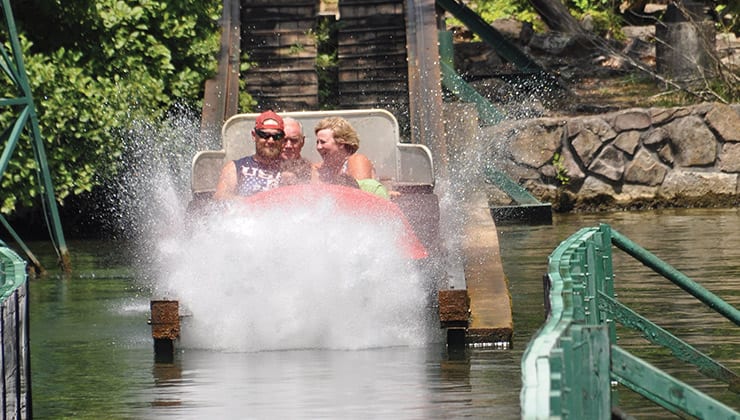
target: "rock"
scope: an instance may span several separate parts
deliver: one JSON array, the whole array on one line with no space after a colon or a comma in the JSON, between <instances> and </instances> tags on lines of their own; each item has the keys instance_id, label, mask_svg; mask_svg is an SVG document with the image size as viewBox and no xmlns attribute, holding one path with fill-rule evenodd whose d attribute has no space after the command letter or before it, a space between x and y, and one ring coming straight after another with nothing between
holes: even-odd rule
<instances>
[{"instance_id":1,"label":"rock","mask_svg":"<svg viewBox=\"0 0 740 420\"><path fill-rule=\"evenodd\" d=\"M559 148L563 134L563 128L560 126L554 126L546 127L541 125L531 124L521 130L508 147L514 161L537 169L546 163L551 161L554 154Z\"/></svg>"},{"instance_id":2,"label":"rock","mask_svg":"<svg viewBox=\"0 0 740 420\"><path fill-rule=\"evenodd\" d=\"M675 158L676 164L686 167L697 166L705 166L713 163L717 156L717 144L712 133L700 118L695 116L689 116L670 123L665 128L669 135L671 147Z\"/></svg>"},{"instance_id":3,"label":"rock","mask_svg":"<svg viewBox=\"0 0 740 420\"><path fill-rule=\"evenodd\" d=\"M655 65L656 61L656 51L655 44L650 42L639 39L630 39L621 52L626 56L643 63L651 67ZM627 70L632 66L624 63L619 67Z\"/></svg>"},{"instance_id":4,"label":"rock","mask_svg":"<svg viewBox=\"0 0 740 420\"><path fill-rule=\"evenodd\" d=\"M500 75L500 68L504 63L492 47L482 42L468 42L454 45L454 53L455 67L458 73L467 77L492 77Z\"/></svg>"},{"instance_id":5,"label":"rock","mask_svg":"<svg viewBox=\"0 0 740 420\"><path fill-rule=\"evenodd\" d=\"M617 133L603 118L596 116L592 116L590 117L586 117L582 119L581 127L595 134L605 141L613 139L616 137Z\"/></svg>"},{"instance_id":6,"label":"rock","mask_svg":"<svg viewBox=\"0 0 740 420\"><path fill-rule=\"evenodd\" d=\"M603 143L616 137L616 133L603 119L595 117L588 117L586 118L574 119L569 122L567 126L568 134L575 137L570 142L577 156L586 168L590 165L595 155L598 151Z\"/></svg>"},{"instance_id":7,"label":"rock","mask_svg":"<svg viewBox=\"0 0 740 420\"><path fill-rule=\"evenodd\" d=\"M715 45L715 31L713 23L708 21L698 21L696 22L683 22L667 23L663 22L656 26L656 38L660 40L656 45L656 67L658 73L684 83L696 83L714 77L714 59L712 55L713 51L707 51L704 40L710 40L710 45Z\"/></svg>"},{"instance_id":8,"label":"rock","mask_svg":"<svg viewBox=\"0 0 740 420\"><path fill-rule=\"evenodd\" d=\"M655 35L655 25L647 25L645 26L622 26L622 32L627 39L636 39L647 42L653 42Z\"/></svg>"},{"instance_id":9,"label":"rock","mask_svg":"<svg viewBox=\"0 0 740 420\"><path fill-rule=\"evenodd\" d=\"M740 122L735 119L740 107L706 103L693 106L668 109L659 112L657 108L650 108L641 113L634 109L598 116L563 118L545 118L504 123L508 137L518 142L504 171L540 198L550 200L556 211L597 211L617 208L698 207L737 206L740 199L740 141L727 141L719 136L720 131L732 140ZM646 122L646 116L658 115L665 123L658 126ZM547 133L563 129L559 149L555 137L547 138ZM617 134L617 128L646 127L641 129L628 129ZM553 152L560 153L560 159L552 161ZM616 125L613 130L608 122Z\"/></svg>"},{"instance_id":10,"label":"rock","mask_svg":"<svg viewBox=\"0 0 740 420\"><path fill-rule=\"evenodd\" d=\"M740 130L737 128L740 127L740 115L736 112L730 106L722 104L717 104L704 116L708 126L714 130L719 136L723 140L727 142L740 142Z\"/></svg>"},{"instance_id":11,"label":"rock","mask_svg":"<svg viewBox=\"0 0 740 420\"><path fill-rule=\"evenodd\" d=\"M636 202L649 202L653 201L656 195L658 188L657 186L652 186L629 184L624 184L620 193L616 194L615 198L618 203L625 207L630 207L634 206Z\"/></svg>"},{"instance_id":12,"label":"rock","mask_svg":"<svg viewBox=\"0 0 740 420\"><path fill-rule=\"evenodd\" d=\"M666 123L675 119L690 115L691 111L689 108L681 107L677 108L650 108L649 112L653 125L660 125Z\"/></svg>"},{"instance_id":13,"label":"rock","mask_svg":"<svg viewBox=\"0 0 740 420\"><path fill-rule=\"evenodd\" d=\"M527 46L536 51L554 56L563 57L572 57L582 58L587 57L595 51L595 48L585 35L550 32L544 33L535 33Z\"/></svg>"},{"instance_id":14,"label":"rock","mask_svg":"<svg viewBox=\"0 0 740 420\"><path fill-rule=\"evenodd\" d=\"M658 185L662 183L668 171L668 169L657 160L645 149L640 149L632 161L626 166L624 176L625 182L636 184L640 184L652 186Z\"/></svg>"},{"instance_id":15,"label":"rock","mask_svg":"<svg viewBox=\"0 0 740 420\"><path fill-rule=\"evenodd\" d=\"M571 142L571 143L576 155L584 165L588 167L591 163L594 157L603 143L599 136L587 130L584 130L577 135Z\"/></svg>"},{"instance_id":16,"label":"rock","mask_svg":"<svg viewBox=\"0 0 740 420\"><path fill-rule=\"evenodd\" d=\"M506 39L510 41L519 42L520 40L520 35L522 34L523 28L525 24L515 19L507 18L494 20L490 25L497 31ZM521 43L525 44L528 42L523 42Z\"/></svg>"},{"instance_id":17,"label":"rock","mask_svg":"<svg viewBox=\"0 0 740 420\"><path fill-rule=\"evenodd\" d=\"M714 173L674 170L667 175L663 183L658 190L659 195L667 199L684 198L689 197L701 197L707 195L734 195L737 190L738 174L732 174Z\"/></svg>"},{"instance_id":18,"label":"rock","mask_svg":"<svg viewBox=\"0 0 740 420\"><path fill-rule=\"evenodd\" d=\"M669 136L665 129L660 127L647 133L642 141L644 146L653 146L658 145L664 142Z\"/></svg>"},{"instance_id":19,"label":"rock","mask_svg":"<svg viewBox=\"0 0 740 420\"><path fill-rule=\"evenodd\" d=\"M740 67L740 42L734 33L728 32L730 33L723 33L717 34L716 44L717 52L721 62L731 70L737 71Z\"/></svg>"},{"instance_id":20,"label":"rock","mask_svg":"<svg viewBox=\"0 0 740 420\"><path fill-rule=\"evenodd\" d=\"M650 115L646 112L641 110L628 110L626 111L620 112L615 115L613 125L614 129L618 132L629 130L641 130L650 127L651 123Z\"/></svg>"},{"instance_id":21,"label":"rock","mask_svg":"<svg viewBox=\"0 0 740 420\"><path fill-rule=\"evenodd\" d=\"M636 130L631 130L620 133L615 139L613 143L615 147L627 153L631 156L634 156L636 150L639 145L640 137L640 131Z\"/></svg>"},{"instance_id":22,"label":"rock","mask_svg":"<svg viewBox=\"0 0 740 420\"><path fill-rule=\"evenodd\" d=\"M613 181L619 181L622 177L624 170L625 160L624 153L612 145L608 145L602 151L589 167L590 171Z\"/></svg>"},{"instance_id":23,"label":"rock","mask_svg":"<svg viewBox=\"0 0 740 420\"><path fill-rule=\"evenodd\" d=\"M578 200L589 202L597 198L608 196L613 196L616 194L614 188L609 184L593 176L588 176L578 192Z\"/></svg>"},{"instance_id":24,"label":"rock","mask_svg":"<svg viewBox=\"0 0 740 420\"><path fill-rule=\"evenodd\" d=\"M564 147L561 151L561 154L565 171L567 176L569 179L569 184L578 184L585 179L585 173L581 169L572 153L569 148Z\"/></svg>"},{"instance_id":25,"label":"rock","mask_svg":"<svg viewBox=\"0 0 740 420\"><path fill-rule=\"evenodd\" d=\"M707 114L714 109L715 105L716 104L708 102L704 102L694 106L692 110L692 114L695 115L702 117L700 118L705 118L706 114Z\"/></svg>"},{"instance_id":26,"label":"rock","mask_svg":"<svg viewBox=\"0 0 740 420\"><path fill-rule=\"evenodd\" d=\"M740 172L740 143L725 143L719 156L719 169L725 172Z\"/></svg>"},{"instance_id":27,"label":"rock","mask_svg":"<svg viewBox=\"0 0 740 420\"><path fill-rule=\"evenodd\" d=\"M672 149L671 148L669 144L665 144L658 150L658 154L662 161L670 165L674 164L675 160Z\"/></svg>"}]
</instances>

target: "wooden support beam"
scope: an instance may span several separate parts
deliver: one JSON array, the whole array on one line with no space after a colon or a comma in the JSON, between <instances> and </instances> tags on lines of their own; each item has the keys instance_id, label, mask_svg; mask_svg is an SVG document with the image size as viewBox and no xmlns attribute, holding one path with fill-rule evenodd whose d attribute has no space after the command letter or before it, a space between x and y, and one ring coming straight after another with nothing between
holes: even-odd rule
<instances>
[{"instance_id":1,"label":"wooden support beam","mask_svg":"<svg viewBox=\"0 0 740 420\"><path fill-rule=\"evenodd\" d=\"M151 316L151 321L152 337L156 339L166 339L175 340L179 338L180 334L179 302L166 300L154 300L150 302Z\"/></svg>"}]
</instances>

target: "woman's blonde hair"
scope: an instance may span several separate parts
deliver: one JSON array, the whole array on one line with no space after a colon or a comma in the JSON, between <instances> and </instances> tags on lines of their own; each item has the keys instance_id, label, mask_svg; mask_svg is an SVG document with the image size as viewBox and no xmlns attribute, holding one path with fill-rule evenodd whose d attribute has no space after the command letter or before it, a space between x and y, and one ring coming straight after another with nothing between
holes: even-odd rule
<instances>
[{"instance_id":1,"label":"woman's blonde hair","mask_svg":"<svg viewBox=\"0 0 740 420\"><path fill-rule=\"evenodd\" d=\"M359 149L360 143L359 137L356 131L348 121L341 117L327 117L318 122L314 129L315 134L324 129L331 129L336 142L340 144L344 144L347 150L352 154L356 152Z\"/></svg>"}]
</instances>

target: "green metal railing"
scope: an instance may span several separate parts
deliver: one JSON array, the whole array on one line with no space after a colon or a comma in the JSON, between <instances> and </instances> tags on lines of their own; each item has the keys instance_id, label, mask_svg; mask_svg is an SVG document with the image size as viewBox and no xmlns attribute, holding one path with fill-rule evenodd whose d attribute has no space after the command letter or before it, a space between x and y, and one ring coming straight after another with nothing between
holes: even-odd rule
<instances>
[{"instance_id":1,"label":"green metal railing","mask_svg":"<svg viewBox=\"0 0 740 420\"><path fill-rule=\"evenodd\" d=\"M463 101L474 104L481 122L485 126L494 126L506 119L506 115L500 111L488 100L467 83L456 71L454 65L454 51L452 33L448 31L440 31L438 35L441 73L443 86ZM551 204L541 202L501 171L489 165L484 169L487 182L496 186L508 195L518 205L514 206L505 206L492 209L494 218L498 222L508 219L529 219L533 218L551 220ZM503 51L508 59L518 65L523 72L542 72L539 67L506 41L494 28L487 24L483 24L480 17L464 5L453 0L438 0L437 4L449 11L453 10L459 13L458 17L499 52Z\"/></svg>"},{"instance_id":2,"label":"green metal railing","mask_svg":"<svg viewBox=\"0 0 740 420\"><path fill-rule=\"evenodd\" d=\"M68 273L71 269L69 254L63 234L49 169L43 143L41 139L38 118L35 108L31 90L26 72L20 44L11 7L9 0L2 0L2 8L4 19L5 29L11 49L9 52L0 42L0 68L7 78L9 83L15 87L17 93L15 98L0 98L0 108L2 112L13 113L16 117L14 123L2 131L2 139L6 144L0 156L0 177L3 175L18 144L24 129L28 130L31 138L33 151L37 165L39 182L43 194L42 199L46 217L51 219L49 228L55 246L59 254L60 266ZM41 265L4 217L0 213L0 223L5 227L27 255L32 264L40 271L44 271Z\"/></svg>"},{"instance_id":3,"label":"green metal railing","mask_svg":"<svg viewBox=\"0 0 740 420\"><path fill-rule=\"evenodd\" d=\"M453 0L436 0L436 4L450 13L457 18L489 45L496 50L499 55L516 66L522 73L543 73L544 71L539 65L528 57L517 47L487 22L482 19L476 12L466 6L463 1Z\"/></svg>"},{"instance_id":4,"label":"green metal railing","mask_svg":"<svg viewBox=\"0 0 740 420\"><path fill-rule=\"evenodd\" d=\"M615 405L612 395L612 381L616 381L674 413L710 419L740 418L739 413L629 353L617 345L615 322L639 332L650 342L670 349L674 356L697 367L703 374L726 383L737 393L740 388L740 379L738 375L616 300L614 290L611 249L613 245L662 275L734 323L740 325L739 311L607 225L582 229L560 244L549 257L547 278L549 282L548 319L536 336L529 344L522 359L522 375L523 385L521 396L522 417L527 419L554 418L610 418Z\"/></svg>"},{"instance_id":5,"label":"green metal railing","mask_svg":"<svg viewBox=\"0 0 740 420\"><path fill-rule=\"evenodd\" d=\"M2 343L0 350L0 357L3 373L0 377L0 418L9 419L21 419L32 418L30 361L28 305L26 263L0 240L0 339Z\"/></svg>"}]
</instances>

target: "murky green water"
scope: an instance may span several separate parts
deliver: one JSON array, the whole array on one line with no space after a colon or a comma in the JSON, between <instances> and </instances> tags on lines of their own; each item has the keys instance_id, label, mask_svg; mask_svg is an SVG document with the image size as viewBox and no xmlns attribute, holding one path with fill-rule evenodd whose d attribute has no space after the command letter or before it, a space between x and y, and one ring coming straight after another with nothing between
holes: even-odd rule
<instances>
[{"instance_id":1,"label":"murky green water","mask_svg":"<svg viewBox=\"0 0 740 420\"><path fill-rule=\"evenodd\" d=\"M520 358L525 346L544 319L542 281L547 257L557 244L579 228L605 222L704 285L736 307L740 307L740 210L723 210L686 210L651 212L626 212L592 215L555 215L553 226L500 226L502 255L513 298L515 330L514 345L512 350L472 349L462 354L448 354L443 346L435 344L417 348L391 347L356 350L314 350L259 352L223 352L187 349L178 353L173 364L155 364L147 319L150 293L137 277L126 244L101 242L69 242L75 272L67 278L55 274L30 282L33 413L37 419L268 418L519 418ZM740 373L740 329L697 304L671 283L653 276L615 251L616 286L621 301ZM622 346L740 411L740 397L696 373L629 332L620 332ZM620 394L623 409L639 418L671 417L669 413L626 391ZM54 256L46 244L30 244L47 268L54 266Z\"/></svg>"}]
</instances>

